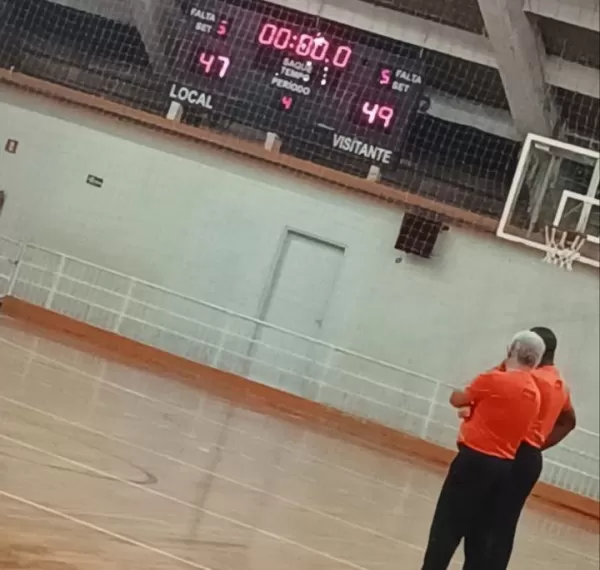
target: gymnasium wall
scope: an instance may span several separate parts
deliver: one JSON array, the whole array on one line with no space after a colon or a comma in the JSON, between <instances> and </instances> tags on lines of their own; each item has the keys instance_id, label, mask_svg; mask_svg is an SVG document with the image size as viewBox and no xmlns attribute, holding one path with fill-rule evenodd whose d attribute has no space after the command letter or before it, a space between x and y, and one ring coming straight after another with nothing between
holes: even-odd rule
<instances>
[{"instance_id":1,"label":"gymnasium wall","mask_svg":"<svg viewBox=\"0 0 600 570\"><path fill-rule=\"evenodd\" d=\"M582 268L570 274L540 263L539 253L507 244L494 237L454 228L440 237L434 260L407 259L396 264L399 254L393 247L403 214L401 209L324 186L317 182L215 150L59 104L2 86L0 90L0 149L8 138L20 141L17 154L0 153L0 187L7 192L7 202L0 223L0 235L31 241L251 316L258 316L286 228L345 247L343 262L321 335L323 340L457 384L465 383L475 372L502 359L507 342L514 331L537 324L555 327L561 338L560 364L572 385L581 427L598 432L599 310L598 275ZM104 179L102 189L86 184L88 174Z\"/></svg>"}]
</instances>

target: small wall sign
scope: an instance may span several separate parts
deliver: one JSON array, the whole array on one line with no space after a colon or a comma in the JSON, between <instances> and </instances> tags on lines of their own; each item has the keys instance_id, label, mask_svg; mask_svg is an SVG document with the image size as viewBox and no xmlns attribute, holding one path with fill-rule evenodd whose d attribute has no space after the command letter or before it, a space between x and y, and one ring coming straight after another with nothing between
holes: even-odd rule
<instances>
[{"instance_id":1,"label":"small wall sign","mask_svg":"<svg viewBox=\"0 0 600 570\"><path fill-rule=\"evenodd\" d=\"M5 145L5 151L10 154L16 154L18 146L18 141L13 139L8 139Z\"/></svg>"},{"instance_id":2,"label":"small wall sign","mask_svg":"<svg viewBox=\"0 0 600 570\"><path fill-rule=\"evenodd\" d=\"M103 186L103 179L94 175L90 174L87 176L86 183L88 184L95 187L100 188Z\"/></svg>"}]
</instances>

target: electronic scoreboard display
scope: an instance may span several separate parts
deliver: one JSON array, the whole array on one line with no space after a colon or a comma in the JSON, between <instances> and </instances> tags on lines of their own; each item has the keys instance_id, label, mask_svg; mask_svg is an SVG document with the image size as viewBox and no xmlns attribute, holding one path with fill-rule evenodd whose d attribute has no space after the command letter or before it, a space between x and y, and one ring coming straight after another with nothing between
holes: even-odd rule
<instances>
[{"instance_id":1,"label":"electronic scoreboard display","mask_svg":"<svg viewBox=\"0 0 600 570\"><path fill-rule=\"evenodd\" d=\"M361 158L371 163L391 164L394 153L401 145L410 122L422 101L424 80L417 60L411 59L389 40L378 42L377 37L356 29L260 1L232 0L186 0L181 2L186 28L178 49L169 84L169 99L182 103L184 114L221 117L262 130L301 140L317 142L319 147Z\"/></svg>"}]
</instances>

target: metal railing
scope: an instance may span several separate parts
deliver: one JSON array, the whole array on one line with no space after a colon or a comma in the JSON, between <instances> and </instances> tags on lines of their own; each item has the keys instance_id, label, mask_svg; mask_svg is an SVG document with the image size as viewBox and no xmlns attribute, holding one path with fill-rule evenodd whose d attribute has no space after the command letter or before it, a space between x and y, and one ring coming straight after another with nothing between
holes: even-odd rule
<instances>
[{"instance_id":1,"label":"metal railing","mask_svg":"<svg viewBox=\"0 0 600 570\"><path fill-rule=\"evenodd\" d=\"M455 411L447 404L451 386L432 377L297 333L210 303L179 294L156 285L79 259L30 244L23 246L15 244L19 262L6 266L13 269L4 278L9 284L8 295L187 359L246 377L251 380L300 396L413 435L449 448L454 447L458 422ZM543 477L544 481L585 496L599 499L599 435L579 428L568 440L568 445L559 446L548 454Z\"/></svg>"},{"instance_id":2,"label":"metal railing","mask_svg":"<svg viewBox=\"0 0 600 570\"><path fill-rule=\"evenodd\" d=\"M17 266L21 251L21 245L18 241L0 236L0 299L2 299L8 292L11 286L11 283L16 271Z\"/></svg>"}]
</instances>

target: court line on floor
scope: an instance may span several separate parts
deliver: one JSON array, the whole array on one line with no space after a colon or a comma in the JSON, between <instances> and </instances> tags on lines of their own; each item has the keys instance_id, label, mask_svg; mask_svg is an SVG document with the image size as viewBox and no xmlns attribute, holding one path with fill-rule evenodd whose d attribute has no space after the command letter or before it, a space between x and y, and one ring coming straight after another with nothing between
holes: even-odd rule
<instances>
[{"instance_id":1,"label":"court line on floor","mask_svg":"<svg viewBox=\"0 0 600 570\"><path fill-rule=\"evenodd\" d=\"M164 557L198 570L213 570L211 568L177 556L165 551L136 540L114 532L89 522L82 520L63 512L37 503L16 495L0 490L0 496L27 506L37 510L87 528L91 530L109 537Z\"/></svg>"},{"instance_id":2,"label":"court line on floor","mask_svg":"<svg viewBox=\"0 0 600 570\"><path fill-rule=\"evenodd\" d=\"M219 427L223 427L249 438L250 440L259 441L271 447L279 447L295 454L296 449L281 443L261 437L246 430L226 425L222 423L199 415L197 410L190 410L169 402L165 402L148 395L112 382L71 365L39 353L32 349L27 348L1 337L0 342L12 347L33 357L33 360L44 361L56 365L66 371L73 372L89 381L100 383L115 391L129 394L152 403L159 409L163 407L174 410L186 416L192 416L195 422L210 424ZM310 453L306 453L307 460L300 457L299 461L306 464L317 463L347 473L355 478L364 480L374 487L382 486L392 489L401 493L406 492L404 488L387 481L382 481L366 474L344 466L326 461ZM434 503L435 498L412 490L411 495ZM573 552L569 547L558 544L549 539L543 540L565 551ZM151 453L158 453L145 448L136 446L123 440L115 439L115 440ZM169 383L169 377L150 373L151 376ZM409 461L395 456L393 460L401 464L411 465ZM378 533L372 529L358 525L355 528L369 532ZM67 345L62 345L78 354L86 354L85 352L72 348ZM351 526L357 524L342 519L336 519ZM389 540L396 541L400 540L386 535L379 535ZM372 453L379 454L379 449L371 449ZM80 424L71 423L75 426L88 429ZM333 432L328 438L334 440L335 433ZM117 364L125 370L130 369L123 365ZM236 484L245 485L234 480L230 480ZM283 497L271 495L285 501ZM59 416L54 416L55 419L62 420ZM228 403L228 400L215 399ZM411 543L405 543L399 542L414 547ZM98 435L107 436L98 431ZM598 561L589 556L589 560ZM32 410L44 413L39 410L32 408ZM12 403L22 405L14 400ZM141 370L135 367L131 370ZM177 381L175 377L172 381Z\"/></svg>"},{"instance_id":3,"label":"court line on floor","mask_svg":"<svg viewBox=\"0 0 600 570\"><path fill-rule=\"evenodd\" d=\"M553 545L554 547L586 560L593 563L597 563L599 560L582 551L576 550L573 549L547 539L542 539L543 541ZM200 509L195 505L193 505L193 509L205 512L218 518L223 518L229 522L240 525L247 528L251 528L264 533L270 536L269 531L264 531L253 526L244 524L239 521L231 520L216 513L204 509ZM384 535L376 534L381 538L387 539L393 542L396 542L413 550L423 552L423 549L412 543L410 543ZM296 544L295 541L282 537L278 537L281 541L291 543L309 551L323 555L329 558L332 555L328 555L310 547L305 546L300 543ZM40 452L52 456L56 455L49 452L47 452L27 443L16 440L19 444L33 449ZM123 443L132 447L140 449L142 451L147 451L152 454L162 457L162 454L145 449L126 442L121 442L117 440L118 443ZM175 462L194 469L194 465L174 459ZM74 461L62 456L56 456L56 458L67 462L76 463ZM80 464L82 468L94 471L99 471L94 468ZM178 499L166 495L167 498L176 502L183 503ZM111 479L123 482L120 478L110 475L108 475ZM536 567L545 564L544 562L538 561L534 561ZM84 431L89 431L96 434L96 430L88 430L85 426L81 426ZM41 412L41 414L52 418L52 414L45 412ZM114 518L124 518L117 515L114 515ZM351 563L356 567L362 568L361 566ZM25 409L30 408L30 406L24 405ZM9 436L5 436L10 440L14 439ZM529 537L526 538L527 542L531 541ZM72 424L72 422L66 421L64 423ZM96 516L94 513L90 513L90 516ZM340 561L347 564L347 562L342 559ZM169 456L165 456L164 459L169 459ZM136 484L130 485L139 488ZM154 494L164 495L159 492ZM196 469L200 471L204 471L200 468ZM359 527L356 528L359 530L364 530ZM5 398L0 396L0 399L7 399ZM104 516L102 515L97 513L97 516ZM106 517L110 517L112 515L105 515ZM75 425L72 427L81 427L76 425ZM109 435L107 439L112 439ZM75 512L71 514L80 514ZM275 494L274 498L278 498ZM98 435L102 435L100 432ZM16 405L21 405L17 403ZM36 411L35 409L31 411ZM79 442L84 444L84 442Z\"/></svg>"},{"instance_id":4,"label":"court line on floor","mask_svg":"<svg viewBox=\"0 0 600 570\"><path fill-rule=\"evenodd\" d=\"M155 490L142 486L86 464L70 459L4 434L0 434L1 439L13 444L64 462L113 479L114 481L148 494L196 511L204 513L229 523L255 532L277 541L291 545L316 555L357 570L368 570L352 562L315 549L299 542L276 534L256 526L245 523L205 508L201 508L194 504ZM419 550L415 545L408 545Z\"/></svg>"},{"instance_id":5,"label":"court line on floor","mask_svg":"<svg viewBox=\"0 0 600 570\"><path fill-rule=\"evenodd\" d=\"M279 447L293 453L297 450L282 443L264 438L251 433L246 430L230 426L226 426L222 423L199 415L197 410L193 411L171 403L163 401L148 395L109 381L83 370L21 346L5 339L0 337L0 341L32 356L34 360L50 362L65 370L73 372L89 381L97 382L113 390L126 393L152 403L159 409L163 406L176 411L186 416L192 416L198 423L205 423L220 427L225 427L252 440L259 441L272 447ZM382 486L392 489L401 493L405 492L404 488L387 481L382 481L350 468L334 463L328 462L315 455L306 452L307 460L300 458L301 462L306 464L317 463L346 473L358 479L366 481L373 486ZM411 490L412 496L424 499L430 502L435 502L433 497ZM550 539L543 540L563 550L571 552L570 548L555 542ZM395 457L394 460L401 464L411 465L407 460ZM169 381L168 377L150 374L165 382ZM385 539L396 541L400 540L382 534ZM356 524L341 519L337 519L352 526ZM66 346L78 354L82 352ZM144 448L139 448L147 452L156 453ZM368 528L361 527L365 532L370 532ZM372 453L378 453L378 449L374 449ZM125 441L121 441L128 445L133 445ZM333 434L327 438L335 438ZM73 424L82 427L80 424ZM241 484L233 480L234 483ZM128 368L123 366L124 370Z\"/></svg>"},{"instance_id":6,"label":"court line on floor","mask_svg":"<svg viewBox=\"0 0 600 570\"><path fill-rule=\"evenodd\" d=\"M5 456L11 459L16 459L35 466L51 469L59 471L75 473L80 475L84 475L91 476L83 471L77 471L66 468L60 468L56 466L48 464L38 463L20 457L16 457L4 452L0 451L0 457ZM142 468L138 468L132 464L127 465L137 470L146 474L148 478L144 481L136 481L141 485L152 485L157 482L155 476L149 472L145 472ZM92 449L94 449L92 445L88 444ZM127 464L124 460L123 462Z\"/></svg>"},{"instance_id":7,"label":"court line on floor","mask_svg":"<svg viewBox=\"0 0 600 570\"><path fill-rule=\"evenodd\" d=\"M75 426L84 429L94 432L95 431L75 423L69 421L49 413L40 411L18 402L13 401L11 402L17 405L21 405L27 408L28 407L32 409L32 411L38 411L38 412L58 420ZM562 546L557 544L553 542L553 545L572 553L585 557L597 563L597 559L590 557L584 553L579 551L575 551L567 547ZM45 357L34 352L34 355L42 358L42 359L57 363L61 367L64 369L73 370L73 368L58 361ZM336 464L330 464L321 460L318 462L324 463L331 466L346 470L355 475L367 477L360 473L347 468L342 467ZM141 447L135 445L128 442L116 439L118 442L135 447L138 447L140 450L155 454L158 453L148 449ZM183 408L179 408L179 407L172 404L168 404L167 403L168 407L174 408L180 411L185 414L193 414L194 412L189 411ZM163 402L157 401L153 398L147 396L143 394L139 394L142 398L159 403L160 404L166 404ZM96 378L92 375L84 372L76 368L74 370L80 374L86 376L91 377L95 379ZM264 441L268 443L272 443L270 441L256 436L255 435L247 434L253 439L259 439ZM120 391L126 391L128 390L118 385L111 385ZM234 428L230 428L234 431L245 434L248 433L244 430L241 430ZM106 384L110 385L112 383L101 380L99 381ZM281 445L281 447L292 450L284 445ZM273 443L273 445L277 446L281 444L276 443ZM243 484L236 482L232 480L234 483L243 485ZM217 423L217 425L223 425L216 422L210 422L213 423ZM32 351L23 350L23 352L30 352ZM102 435L102 433L98 431L98 435ZM9 401L11 399L3 398ZM315 459L320 460L317 456ZM543 539L547 542L551 541ZM169 381L166 378L165 381ZM390 536L385 538L391 538ZM342 521L344 519L339 519Z\"/></svg>"},{"instance_id":8,"label":"court line on floor","mask_svg":"<svg viewBox=\"0 0 600 570\"><path fill-rule=\"evenodd\" d=\"M374 529L352 522L337 516L305 505L278 495L203 468L171 456L127 441L120 438L72 421L4 396L0 396L0 400L5 401L13 405L49 418L55 421L104 438L108 440L155 456L165 460L173 462L203 474L209 474L247 490L265 495L303 510L375 536L406 546L423 551L423 549L413 544L383 533Z\"/></svg>"},{"instance_id":9,"label":"court line on floor","mask_svg":"<svg viewBox=\"0 0 600 570\"><path fill-rule=\"evenodd\" d=\"M251 433L243 429L227 426L215 420L200 416L197 410L192 411L173 404L109 381L90 373L7 340L0 337L0 342L14 347L21 351L33 356L33 360L43 361L57 365L65 370L76 373L80 376L90 379L103 385L153 403L160 407L172 409L187 416L192 416L195 421L206 423L220 427L226 427L232 431L243 435L252 440L256 440L267 444L271 447L277 446L292 452L297 450L279 442L275 442ZM384 486L399 492L403 492L403 488L391 482L381 480L356 470L333 463L328 462L315 455L308 453L306 454L310 461L300 460L305 463L313 462L325 465L350 474L355 477L367 481L374 487ZM410 459L405 459L401 457L394 457L393 460L399 463L411 467ZM434 502L434 497L414 491L413 495ZM155 378L160 378L164 381L177 381L176 377L171 378L154 375ZM366 448L374 453L381 455L382 450L375 448ZM327 438L333 440L336 432L332 432ZM358 444L349 444L355 446L362 447ZM198 390L203 394L208 392ZM75 349L71 349L77 352L82 352Z\"/></svg>"},{"instance_id":10,"label":"court line on floor","mask_svg":"<svg viewBox=\"0 0 600 570\"><path fill-rule=\"evenodd\" d=\"M72 516L112 519L116 519L129 522L151 523L154 525L175 528L177 525L175 521L171 522L158 519L151 518L137 517L124 515L99 512L87 512L68 509L63 512ZM22 520L45 520L46 517L39 515L35 516L31 515L11 514L4 513L2 514L7 517Z\"/></svg>"}]
</instances>

